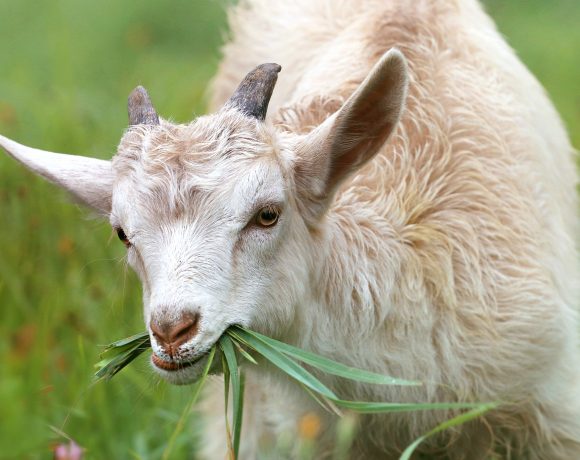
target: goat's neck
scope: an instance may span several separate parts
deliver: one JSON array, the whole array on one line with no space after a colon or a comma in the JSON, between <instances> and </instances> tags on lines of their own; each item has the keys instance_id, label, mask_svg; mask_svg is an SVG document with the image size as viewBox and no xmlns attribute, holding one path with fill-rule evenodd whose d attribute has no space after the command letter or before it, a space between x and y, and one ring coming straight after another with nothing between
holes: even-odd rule
<instances>
[{"instance_id":1,"label":"goat's neck","mask_svg":"<svg viewBox=\"0 0 580 460\"><path fill-rule=\"evenodd\" d=\"M375 271L371 267L370 272L366 272L372 264L368 259L365 246L360 243L363 235L356 235L361 231L351 226L346 226L341 213L331 209L322 223L319 231L312 234L312 249L310 257L310 270L308 286L302 298L296 306L296 321L291 333L296 344L329 356L339 357L344 354L336 346L336 337L343 335L351 337L369 332L373 325L368 323L368 308L377 308L374 287L369 284L367 277ZM358 265L362 260L366 260L365 267ZM326 350L326 346L333 347Z\"/></svg>"}]
</instances>

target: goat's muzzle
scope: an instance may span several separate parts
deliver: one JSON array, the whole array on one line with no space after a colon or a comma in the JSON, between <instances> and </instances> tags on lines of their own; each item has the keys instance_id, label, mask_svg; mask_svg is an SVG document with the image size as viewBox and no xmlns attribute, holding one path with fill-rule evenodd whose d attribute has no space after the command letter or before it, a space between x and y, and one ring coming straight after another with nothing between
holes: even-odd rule
<instances>
[{"instance_id":1,"label":"goat's muzzle","mask_svg":"<svg viewBox=\"0 0 580 460\"><path fill-rule=\"evenodd\" d=\"M180 319L176 321L159 319L153 319L150 324L150 328L153 336L159 345L168 356L172 359L178 357L180 347L188 342L195 337L199 329L199 322L200 316L198 313L186 312L181 315Z\"/></svg>"}]
</instances>

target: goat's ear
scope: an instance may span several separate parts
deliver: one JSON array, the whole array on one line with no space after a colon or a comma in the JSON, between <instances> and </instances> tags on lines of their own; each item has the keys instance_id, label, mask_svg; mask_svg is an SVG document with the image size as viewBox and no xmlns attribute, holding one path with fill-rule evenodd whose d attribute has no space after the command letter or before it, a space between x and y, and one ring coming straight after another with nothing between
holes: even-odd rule
<instances>
[{"instance_id":1,"label":"goat's ear","mask_svg":"<svg viewBox=\"0 0 580 460\"><path fill-rule=\"evenodd\" d=\"M408 85L408 75L406 61L402 53L394 48L383 55L366 78L339 110L301 141L297 151L296 177L299 189L303 191L312 211L317 214L325 210L336 189L347 176L358 169L375 155L393 131L403 111Z\"/></svg>"},{"instance_id":2,"label":"goat's ear","mask_svg":"<svg viewBox=\"0 0 580 460\"><path fill-rule=\"evenodd\" d=\"M35 173L45 178L69 192L81 202L104 216L110 214L113 182L113 175L110 161L80 156L49 152L27 147L0 135L0 145L14 158Z\"/></svg>"}]
</instances>

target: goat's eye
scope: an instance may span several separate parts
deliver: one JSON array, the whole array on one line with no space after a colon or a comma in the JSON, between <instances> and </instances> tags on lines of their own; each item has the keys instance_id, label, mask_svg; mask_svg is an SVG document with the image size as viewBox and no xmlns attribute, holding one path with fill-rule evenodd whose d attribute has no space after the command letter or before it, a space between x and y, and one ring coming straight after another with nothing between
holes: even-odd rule
<instances>
[{"instance_id":1,"label":"goat's eye","mask_svg":"<svg viewBox=\"0 0 580 460\"><path fill-rule=\"evenodd\" d=\"M129 247L131 244L123 229L119 227L119 228L116 229L118 237L123 243L126 247Z\"/></svg>"},{"instance_id":2,"label":"goat's eye","mask_svg":"<svg viewBox=\"0 0 580 460\"><path fill-rule=\"evenodd\" d=\"M269 206L271 207L266 207L261 209L256 216L256 220L255 221L258 226L263 227L271 227L275 225L278 221L279 216L279 212L276 208Z\"/></svg>"}]
</instances>

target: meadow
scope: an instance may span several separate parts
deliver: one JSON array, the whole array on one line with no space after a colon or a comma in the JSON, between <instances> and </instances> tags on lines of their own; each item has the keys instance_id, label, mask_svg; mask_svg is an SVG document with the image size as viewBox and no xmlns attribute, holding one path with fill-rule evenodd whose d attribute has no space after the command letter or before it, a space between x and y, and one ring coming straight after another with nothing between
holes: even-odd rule
<instances>
[{"instance_id":1,"label":"meadow","mask_svg":"<svg viewBox=\"0 0 580 460\"><path fill-rule=\"evenodd\" d=\"M66 195L25 171L2 153L0 157L0 444L0 459L50 459L53 446L69 436L86 449L86 459L160 459L191 395L191 388L167 386L152 374L144 357L109 382L93 383L93 365L97 360L100 346L143 329L140 286L134 274L124 265L124 249L106 222L93 219L86 211L68 202ZM0 0L0 133L43 149L110 158L126 125L126 96L139 83L147 87L160 114L182 122L204 112L207 85L219 61L219 46L226 32L225 0L175 0L171 2L115 0L88 1L58 0L49 2ZM548 91L566 123L575 146L580 148L580 3L576 0L487 0L486 5L504 35ZM195 412L187 416L184 430L177 434L170 458L192 458L197 441Z\"/></svg>"}]
</instances>

